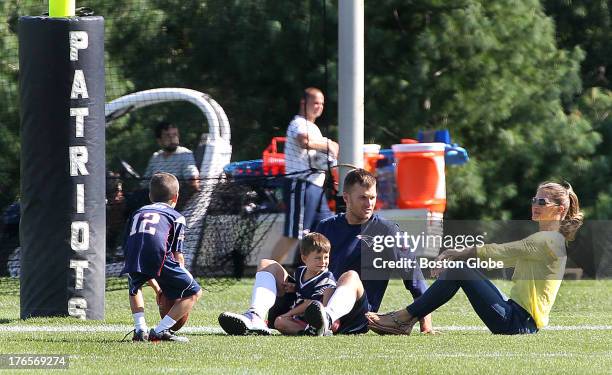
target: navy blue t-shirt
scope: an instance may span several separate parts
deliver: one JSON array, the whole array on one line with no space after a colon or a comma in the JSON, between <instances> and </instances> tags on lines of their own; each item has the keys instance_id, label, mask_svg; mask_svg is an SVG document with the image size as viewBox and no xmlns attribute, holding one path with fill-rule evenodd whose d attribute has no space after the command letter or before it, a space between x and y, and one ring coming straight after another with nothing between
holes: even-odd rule
<instances>
[{"instance_id":1,"label":"navy blue t-shirt","mask_svg":"<svg viewBox=\"0 0 612 375\"><path fill-rule=\"evenodd\" d=\"M155 203L141 208L134 213L129 223L128 231L124 243L125 265L121 273L137 272L152 276L159 276L164 263L168 259L174 260L173 252L182 252L186 222L184 217L170 206L164 203Z\"/></svg>"},{"instance_id":2,"label":"navy blue t-shirt","mask_svg":"<svg viewBox=\"0 0 612 375\"><path fill-rule=\"evenodd\" d=\"M307 280L304 280L304 275L306 271L306 266L301 266L296 269L294 276L296 281L296 293L297 299L294 305L294 307L300 304L305 300L315 300L322 302L324 292L329 288L336 288L336 280L331 272L327 270Z\"/></svg>"},{"instance_id":3,"label":"navy blue t-shirt","mask_svg":"<svg viewBox=\"0 0 612 375\"><path fill-rule=\"evenodd\" d=\"M345 272L351 270L355 271L361 276L362 264L369 264L367 260L363 261L362 256L371 257L380 256L371 250L373 236L396 235L399 231L398 225L375 214L365 224L352 225L347 222L346 215L342 213L321 221L315 231L324 235L329 239L331 246L329 269L337 279ZM378 311L388 284L388 279L382 280L362 280L370 306L370 311ZM405 280L404 284L415 299L424 293L427 288L419 269L411 275L413 280ZM388 258L394 257L393 249L386 249Z\"/></svg>"}]
</instances>

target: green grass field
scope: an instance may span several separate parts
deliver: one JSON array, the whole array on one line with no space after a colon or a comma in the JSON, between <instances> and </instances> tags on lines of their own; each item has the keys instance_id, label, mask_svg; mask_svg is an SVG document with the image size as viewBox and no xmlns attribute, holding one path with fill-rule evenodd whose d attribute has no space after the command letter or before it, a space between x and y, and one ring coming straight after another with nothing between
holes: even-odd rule
<instances>
[{"instance_id":1,"label":"green grass field","mask_svg":"<svg viewBox=\"0 0 612 375\"><path fill-rule=\"evenodd\" d=\"M252 280L243 280L223 292L206 293L191 315L187 328L191 328L189 344L162 343L158 344L119 342L131 328L132 322L125 290L107 291L106 320L81 322L71 318L55 318L19 320L18 284L14 280L0 279L0 353L69 354L70 360L69 370L55 370L62 373L157 373L161 372L192 373L299 373L425 373L485 373L508 374L525 373L612 374L612 281L564 281L551 317L551 328L534 335L520 336L495 336L486 331L462 293L434 314L434 325L444 332L436 336L413 335L407 337L379 336L373 333L357 336L315 337L229 337L219 332L216 319L219 313L226 310L240 312L247 308ZM410 298L399 282L393 282L383 302L383 311L403 306ZM159 320L150 289L146 288L148 326L154 326ZM497 282L506 293L510 286L509 282ZM55 329L61 332L42 332Z\"/></svg>"}]
</instances>

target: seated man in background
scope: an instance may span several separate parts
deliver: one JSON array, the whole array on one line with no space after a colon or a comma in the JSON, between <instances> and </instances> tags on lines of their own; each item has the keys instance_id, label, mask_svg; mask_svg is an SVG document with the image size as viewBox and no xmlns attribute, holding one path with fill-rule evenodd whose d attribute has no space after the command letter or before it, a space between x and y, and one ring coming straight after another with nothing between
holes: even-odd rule
<instances>
[{"instance_id":1,"label":"seated man in background","mask_svg":"<svg viewBox=\"0 0 612 375\"><path fill-rule=\"evenodd\" d=\"M183 192L181 202L176 206L181 207L193 193L199 190L199 173L192 151L179 145L179 129L174 125L167 122L160 122L155 129L155 137L161 149L153 154L149 162L143 177L145 179L142 183L143 188L148 187L149 181L152 175L158 172L164 172L172 174L180 181Z\"/></svg>"}]
</instances>

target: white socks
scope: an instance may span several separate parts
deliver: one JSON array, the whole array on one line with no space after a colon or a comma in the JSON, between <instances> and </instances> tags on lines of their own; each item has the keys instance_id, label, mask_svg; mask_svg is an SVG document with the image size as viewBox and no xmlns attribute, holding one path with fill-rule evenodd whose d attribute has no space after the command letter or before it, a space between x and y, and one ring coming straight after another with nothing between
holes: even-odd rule
<instances>
[{"instance_id":1,"label":"white socks","mask_svg":"<svg viewBox=\"0 0 612 375\"><path fill-rule=\"evenodd\" d=\"M148 329L145 319L145 313L143 312L137 312L139 313L135 313L131 314L133 315L135 330L141 330L146 332Z\"/></svg>"},{"instance_id":2,"label":"white socks","mask_svg":"<svg viewBox=\"0 0 612 375\"><path fill-rule=\"evenodd\" d=\"M356 293L354 289L346 286L339 286L334 292L329 301L326 307L326 311L330 317L332 323L339 319L343 316L347 315L352 309L356 301Z\"/></svg>"},{"instance_id":3,"label":"white socks","mask_svg":"<svg viewBox=\"0 0 612 375\"><path fill-rule=\"evenodd\" d=\"M273 274L265 271L256 272L255 282L253 288L250 309L254 311L257 315L263 319L265 319L269 309L274 305L277 294L276 281Z\"/></svg>"},{"instance_id":4,"label":"white socks","mask_svg":"<svg viewBox=\"0 0 612 375\"><path fill-rule=\"evenodd\" d=\"M167 329L169 329L175 325L176 321L172 319L169 315L166 315L161 321L157 327L155 327L155 333L159 333Z\"/></svg>"}]
</instances>

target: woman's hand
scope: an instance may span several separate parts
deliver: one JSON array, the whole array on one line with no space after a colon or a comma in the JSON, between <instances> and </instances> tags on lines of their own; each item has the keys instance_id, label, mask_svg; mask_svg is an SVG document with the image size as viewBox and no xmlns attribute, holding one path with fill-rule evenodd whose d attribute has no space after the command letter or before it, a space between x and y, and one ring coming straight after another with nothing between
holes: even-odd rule
<instances>
[{"instance_id":1,"label":"woman's hand","mask_svg":"<svg viewBox=\"0 0 612 375\"><path fill-rule=\"evenodd\" d=\"M445 251L438 255L435 260L436 262L446 260L452 261L453 260L461 260L465 259L466 255L468 252L466 251L453 249L445 250ZM431 276L437 278L445 268L435 268L431 270Z\"/></svg>"},{"instance_id":2,"label":"woman's hand","mask_svg":"<svg viewBox=\"0 0 612 375\"><path fill-rule=\"evenodd\" d=\"M441 261L445 259L450 260L458 260L462 258L463 258L463 251L452 249L448 249L450 250L446 250L439 255L436 259L436 261Z\"/></svg>"}]
</instances>

